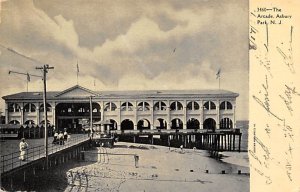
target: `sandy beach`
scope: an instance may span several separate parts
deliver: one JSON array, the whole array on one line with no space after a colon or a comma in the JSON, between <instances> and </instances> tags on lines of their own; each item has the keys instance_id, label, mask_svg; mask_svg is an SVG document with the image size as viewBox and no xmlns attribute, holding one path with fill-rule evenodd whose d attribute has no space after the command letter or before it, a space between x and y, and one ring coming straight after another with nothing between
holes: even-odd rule
<instances>
[{"instance_id":1,"label":"sandy beach","mask_svg":"<svg viewBox=\"0 0 300 192\"><path fill-rule=\"evenodd\" d=\"M207 152L203 150L183 149L183 151L177 148L170 148L162 146L158 146L118 142L114 148L96 148L85 153L85 164L81 164L79 167L71 168L66 172L68 183L65 191L173 191L229 191L241 191L245 192L250 191L249 186L249 171L247 153L223 153L225 158L221 161L210 158ZM136 168L134 155L138 156L139 160ZM96 154L98 153L107 153L110 155ZM127 154L125 155L115 155L117 154ZM239 169L242 174L238 174ZM225 174L221 173L225 170Z\"/></svg>"}]
</instances>

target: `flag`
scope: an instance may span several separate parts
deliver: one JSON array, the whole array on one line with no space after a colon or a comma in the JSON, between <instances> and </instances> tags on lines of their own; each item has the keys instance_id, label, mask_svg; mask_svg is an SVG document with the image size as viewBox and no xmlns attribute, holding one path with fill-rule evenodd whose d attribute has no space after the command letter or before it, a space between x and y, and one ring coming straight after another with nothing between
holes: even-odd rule
<instances>
[{"instance_id":1,"label":"flag","mask_svg":"<svg viewBox=\"0 0 300 192\"><path fill-rule=\"evenodd\" d=\"M30 82L30 76L28 72L27 75L27 81Z\"/></svg>"},{"instance_id":2,"label":"flag","mask_svg":"<svg viewBox=\"0 0 300 192\"><path fill-rule=\"evenodd\" d=\"M220 67L216 75L217 76L216 79L220 78L221 69Z\"/></svg>"}]
</instances>

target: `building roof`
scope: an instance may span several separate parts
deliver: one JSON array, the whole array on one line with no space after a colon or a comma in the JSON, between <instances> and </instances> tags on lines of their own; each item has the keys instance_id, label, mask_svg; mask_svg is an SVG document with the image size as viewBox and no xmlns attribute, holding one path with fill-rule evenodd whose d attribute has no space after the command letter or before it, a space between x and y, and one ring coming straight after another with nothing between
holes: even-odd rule
<instances>
[{"instance_id":1,"label":"building roof","mask_svg":"<svg viewBox=\"0 0 300 192\"><path fill-rule=\"evenodd\" d=\"M122 97L126 98L131 97L153 98L158 97L186 97L190 96L207 97L236 97L240 94L225 90L217 90L219 89L213 90L146 90L134 91L130 90L126 91L92 91L86 88L77 85L62 91L47 91L47 99L56 99L79 98L86 98L92 96L95 98L117 98ZM13 94L1 97L5 100L28 100L26 99L34 100L38 100L43 98L43 92L21 92L19 93Z\"/></svg>"}]
</instances>

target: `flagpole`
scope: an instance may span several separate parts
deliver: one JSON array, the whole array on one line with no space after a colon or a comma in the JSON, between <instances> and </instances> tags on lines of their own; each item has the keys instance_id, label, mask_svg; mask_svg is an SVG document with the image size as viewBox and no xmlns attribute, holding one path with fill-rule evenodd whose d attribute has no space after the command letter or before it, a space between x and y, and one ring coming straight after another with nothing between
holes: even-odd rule
<instances>
[{"instance_id":1,"label":"flagpole","mask_svg":"<svg viewBox=\"0 0 300 192\"><path fill-rule=\"evenodd\" d=\"M78 75L79 71L78 60L77 61L77 86L78 84Z\"/></svg>"},{"instance_id":2,"label":"flagpole","mask_svg":"<svg viewBox=\"0 0 300 192\"><path fill-rule=\"evenodd\" d=\"M221 76L219 76L218 80L219 78L219 91L220 89L220 82Z\"/></svg>"}]
</instances>

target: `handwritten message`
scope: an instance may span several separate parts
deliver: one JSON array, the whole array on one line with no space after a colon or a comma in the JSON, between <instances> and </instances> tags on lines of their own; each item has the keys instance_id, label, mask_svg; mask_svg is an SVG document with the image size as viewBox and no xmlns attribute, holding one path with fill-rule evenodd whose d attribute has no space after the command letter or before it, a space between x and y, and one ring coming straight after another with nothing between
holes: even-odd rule
<instances>
[{"instance_id":1,"label":"handwritten message","mask_svg":"<svg viewBox=\"0 0 300 192\"><path fill-rule=\"evenodd\" d=\"M276 6L266 3L258 6L250 7L249 47L250 55L250 124L249 153L251 172L251 179L268 189L268 185L274 187L279 182L288 183L296 186L298 181L295 172L299 172L294 167L297 162L295 149L297 148L296 138L300 127L297 126L296 121L299 117L300 86L297 79L300 75L299 66L296 61L295 56L295 39L294 12L286 7Z\"/></svg>"}]
</instances>

